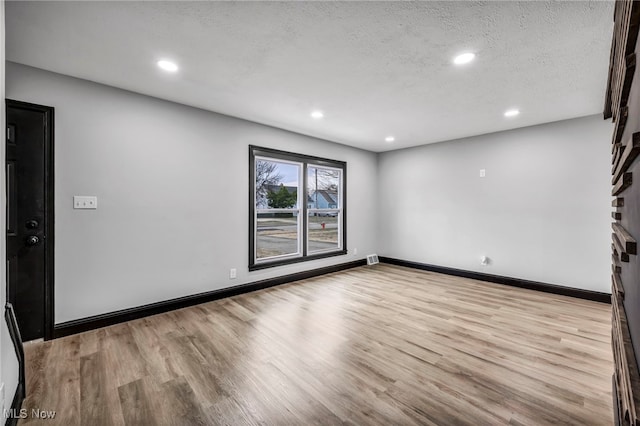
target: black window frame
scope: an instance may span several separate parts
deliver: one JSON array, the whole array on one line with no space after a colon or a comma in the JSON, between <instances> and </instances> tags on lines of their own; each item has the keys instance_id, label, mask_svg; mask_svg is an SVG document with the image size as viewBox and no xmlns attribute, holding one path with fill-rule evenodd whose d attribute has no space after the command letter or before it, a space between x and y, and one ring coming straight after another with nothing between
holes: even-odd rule
<instances>
[{"instance_id":1,"label":"black window frame","mask_svg":"<svg viewBox=\"0 0 640 426\"><path fill-rule=\"evenodd\" d=\"M341 161L257 146L249 145L249 263L248 270L252 271L309 261L348 254L347 253L347 162ZM299 201L300 216L302 216L302 235L297 236L301 242L301 255L284 259L269 260L257 262L256 255L256 225L255 220L256 212L255 177L256 157L264 157L274 159L302 163L302 197ZM340 219L341 243L339 249L313 254L308 254L308 207L307 203L308 189L308 176L307 165L340 169L342 176L341 199L342 203Z\"/></svg>"}]
</instances>

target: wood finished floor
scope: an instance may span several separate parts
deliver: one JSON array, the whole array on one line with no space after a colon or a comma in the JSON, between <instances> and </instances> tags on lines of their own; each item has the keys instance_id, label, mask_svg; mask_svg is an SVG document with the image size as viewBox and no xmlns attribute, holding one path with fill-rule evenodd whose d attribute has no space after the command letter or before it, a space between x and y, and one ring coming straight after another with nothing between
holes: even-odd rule
<instances>
[{"instance_id":1,"label":"wood finished floor","mask_svg":"<svg viewBox=\"0 0 640 426\"><path fill-rule=\"evenodd\" d=\"M335 425L543 425L547 424L608 425L612 423L611 390L610 305L387 265L358 268L175 311L61 339L26 345L28 394L23 409L57 410L55 420L21 419L20 425L258 425Z\"/></svg>"}]
</instances>

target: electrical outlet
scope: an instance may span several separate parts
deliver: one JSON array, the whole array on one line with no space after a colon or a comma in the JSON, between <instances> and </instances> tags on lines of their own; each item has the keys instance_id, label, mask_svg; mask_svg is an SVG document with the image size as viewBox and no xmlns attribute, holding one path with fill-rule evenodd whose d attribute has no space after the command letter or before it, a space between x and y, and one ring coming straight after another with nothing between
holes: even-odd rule
<instances>
[{"instance_id":1,"label":"electrical outlet","mask_svg":"<svg viewBox=\"0 0 640 426\"><path fill-rule=\"evenodd\" d=\"M356 256L358 252L357 248L354 248L353 251L353 255Z\"/></svg>"},{"instance_id":2,"label":"electrical outlet","mask_svg":"<svg viewBox=\"0 0 640 426\"><path fill-rule=\"evenodd\" d=\"M74 205L74 209L97 209L97 197L93 196L73 196Z\"/></svg>"},{"instance_id":3,"label":"electrical outlet","mask_svg":"<svg viewBox=\"0 0 640 426\"><path fill-rule=\"evenodd\" d=\"M237 277L237 272L235 268L231 268L229 274L229 278L232 279L236 279Z\"/></svg>"},{"instance_id":4,"label":"electrical outlet","mask_svg":"<svg viewBox=\"0 0 640 426\"><path fill-rule=\"evenodd\" d=\"M480 169L479 174L480 177L483 178L486 176L486 170L484 169Z\"/></svg>"}]
</instances>

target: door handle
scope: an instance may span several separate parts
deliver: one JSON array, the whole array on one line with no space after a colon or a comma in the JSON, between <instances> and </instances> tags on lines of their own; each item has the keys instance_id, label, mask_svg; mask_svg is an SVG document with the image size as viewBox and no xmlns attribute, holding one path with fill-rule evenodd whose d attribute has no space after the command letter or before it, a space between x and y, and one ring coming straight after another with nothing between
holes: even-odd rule
<instances>
[{"instance_id":1,"label":"door handle","mask_svg":"<svg viewBox=\"0 0 640 426\"><path fill-rule=\"evenodd\" d=\"M40 241L39 237L34 235L33 235L26 237L26 245L29 246L33 246L37 245Z\"/></svg>"}]
</instances>

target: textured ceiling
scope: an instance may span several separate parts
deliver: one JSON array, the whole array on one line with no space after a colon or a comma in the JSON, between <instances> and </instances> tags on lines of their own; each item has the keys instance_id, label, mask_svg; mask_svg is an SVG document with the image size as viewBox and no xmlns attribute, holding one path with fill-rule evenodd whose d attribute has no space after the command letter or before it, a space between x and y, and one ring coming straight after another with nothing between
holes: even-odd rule
<instances>
[{"instance_id":1,"label":"textured ceiling","mask_svg":"<svg viewBox=\"0 0 640 426\"><path fill-rule=\"evenodd\" d=\"M6 2L7 60L13 61L146 94L374 151L383 151L598 113L603 107L613 20L612 2L166 2L19 2ZM172 76L156 68L155 61L167 57L179 63L180 71ZM452 57L463 51L477 52L477 60L463 67L452 66ZM522 114L509 120L502 115L506 108L518 107ZM313 120L309 115L314 108L325 111L325 119ZM397 137L393 144L383 141L388 134Z\"/></svg>"}]
</instances>

